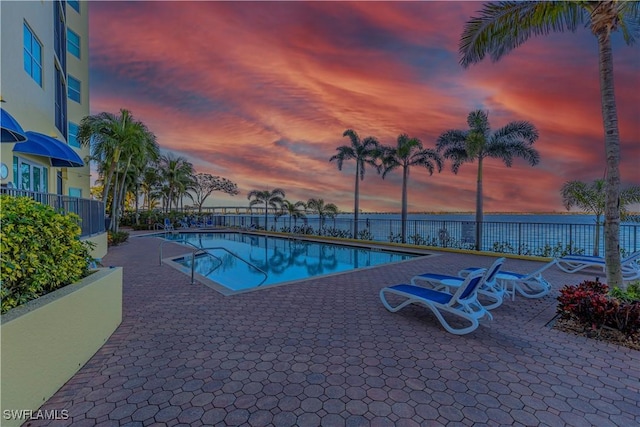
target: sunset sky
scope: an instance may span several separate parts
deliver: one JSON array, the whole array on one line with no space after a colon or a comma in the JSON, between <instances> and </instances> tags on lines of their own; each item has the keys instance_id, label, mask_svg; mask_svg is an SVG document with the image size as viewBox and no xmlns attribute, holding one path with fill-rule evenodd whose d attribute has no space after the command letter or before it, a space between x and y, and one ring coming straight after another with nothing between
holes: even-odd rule
<instances>
[{"instance_id":1,"label":"sunset sky","mask_svg":"<svg viewBox=\"0 0 640 427\"><path fill-rule=\"evenodd\" d=\"M484 162L484 211L537 212L563 211L559 189L568 180L592 181L604 176L605 159L599 86L597 40L587 29L532 39L497 63L487 61L464 70L459 64L458 42L465 22L482 6L475 2L90 2L90 93L92 114L126 108L154 132L163 152L171 151L190 160L197 171L223 176L237 183L241 193L233 198L215 193L213 205L246 206L248 191L281 187L290 201L322 198L346 211L353 210L354 162L347 162L341 172L329 160L338 146L350 144L342 132L352 127L361 137L376 136L384 145L393 145L401 132L421 139L425 147L434 148L437 137L448 129L467 129L466 117L472 109L487 109L493 130L515 120L529 120L539 129L540 137L534 146L541 154L541 163L532 168L519 158L511 169L492 158ZM614 70L622 150L621 174L623 183L640 185L640 42L629 48L618 33L614 38ZM448 161L442 173L431 175L424 169L411 169L409 185L409 211L474 211L477 163L465 164L455 176ZM360 207L365 211L400 211L401 171L392 172L383 179L369 168L361 185Z\"/></svg>"}]
</instances>

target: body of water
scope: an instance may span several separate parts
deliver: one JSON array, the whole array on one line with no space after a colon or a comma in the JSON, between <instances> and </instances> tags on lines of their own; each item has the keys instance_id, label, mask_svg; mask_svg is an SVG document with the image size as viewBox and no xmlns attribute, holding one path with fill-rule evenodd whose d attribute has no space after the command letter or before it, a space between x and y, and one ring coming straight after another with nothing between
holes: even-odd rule
<instances>
[{"instance_id":1,"label":"body of water","mask_svg":"<svg viewBox=\"0 0 640 427\"><path fill-rule=\"evenodd\" d=\"M488 251L553 257L569 254L604 254L604 232L602 224L597 228L595 215L575 214L485 214L482 226L481 250ZM408 213L405 242L418 245L467 249L475 249L475 213L424 214ZM303 219L293 220L286 215L278 217L268 216L266 229L301 234L316 234L335 237L352 238L354 231L353 214L340 214L333 218L325 218L323 222L315 215L308 215ZM358 239L392 242L402 242L402 228L401 215L396 213L361 213L358 223ZM640 223L627 222L621 225L620 242L622 253L627 254L640 250ZM228 215L216 216L216 225L265 228L264 216L257 213L252 215Z\"/></svg>"}]
</instances>

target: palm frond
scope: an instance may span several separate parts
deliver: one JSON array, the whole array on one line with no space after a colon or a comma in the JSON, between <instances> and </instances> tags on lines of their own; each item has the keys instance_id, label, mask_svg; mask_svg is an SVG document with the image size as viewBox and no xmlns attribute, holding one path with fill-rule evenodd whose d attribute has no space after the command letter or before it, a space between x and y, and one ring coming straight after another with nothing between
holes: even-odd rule
<instances>
[{"instance_id":1,"label":"palm frond","mask_svg":"<svg viewBox=\"0 0 640 427\"><path fill-rule=\"evenodd\" d=\"M436 150L441 151L449 148L460 149L464 149L467 135L467 131L457 130L447 130L439 136L436 142Z\"/></svg>"},{"instance_id":2,"label":"palm frond","mask_svg":"<svg viewBox=\"0 0 640 427\"><path fill-rule=\"evenodd\" d=\"M585 22L588 16L584 8L580 6L580 2L560 1L502 1L488 3L478 12L479 16L471 18L465 25L459 44L460 64L466 68L471 64L479 62L488 54L494 62L528 40L531 36L546 35L553 32L575 31L579 25Z\"/></svg>"},{"instance_id":3,"label":"palm frond","mask_svg":"<svg viewBox=\"0 0 640 427\"><path fill-rule=\"evenodd\" d=\"M527 121L515 121L509 123L496 131L493 135L493 139L504 141L521 141L530 145L534 143L539 137L539 133L536 127L531 123Z\"/></svg>"}]
</instances>

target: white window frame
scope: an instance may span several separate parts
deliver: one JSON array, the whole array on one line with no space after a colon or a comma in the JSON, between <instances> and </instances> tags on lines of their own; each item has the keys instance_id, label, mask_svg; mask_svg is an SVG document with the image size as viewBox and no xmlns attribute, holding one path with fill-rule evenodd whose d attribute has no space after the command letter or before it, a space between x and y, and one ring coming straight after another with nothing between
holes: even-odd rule
<instances>
[{"instance_id":1,"label":"white window frame","mask_svg":"<svg viewBox=\"0 0 640 427\"><path fill-rule=\"evenodd\" d=\"M79 128L79 125L73 122L69 121L68 124L68 144L69 146L77 148L81 148L80 144L77 140L77 132ZM75 132L72 132L72 127L75 127Z\"/></svg>"},{"instance_id":2,"label":"white window frame","mask_svg":"<svg viewBox=\"0 0 640 427\"><path fill-rule=\"evenodd\" d=\"M75 102L80 103L81 103L82 97L82 82L78 79L70 75L68 75L68 83L67 81L68 88L67 95L69 99ZM73 81L78 82L80 88L76 90L76 89L72 87L72 83ZM71 95L71 93L77 93L78 99L74 99Z\"/></svg>"},{"instance_id":3,"label":"white window frame","mask_svg":"<svg viewBox=\"0 0 640 427\"><path fill-rule=\"evenodd\" d=\"M48 193L48 176L45 177L49 170L49 166L29 160L27 160L19 156L16 156L18 160L17 171L17 176L14 176L15 185L17 189L32 191L36 191L44 193ZM29 165L29 188L23 188L22 181L22 165ZM34 168L40 169L40 183L38 191L34 188Z\"/></svg>"},{"instance_id":4,"label":"white window frame","mask_svg":"<svg viewBox=\"0 0 640 427\"><path fill-rule=\"evenodd\" d=\"M29 26L26 21L23 24L23 35L26 29L30 36L30 44L27 50L26 41L23 36L23 55L28 55L30 64L30 70L26 70L23 63L23 68L28 75L41 87L43 87L43 82L44 78L43 73L42 59L43 53L43 45L30 26ZM34 58L33 45L34 42L39 45L40 53L40 58ZM37 80L34 75L34 68L39 69L39 76L40 80Z\"/></svg>"},{"instance_id":5,"label":"white window frame","mask_svg":"<svg viewBox=\"0 0 640 427\"><path fill-rule=\"evenodd\" d=\"M67 30L67 44L68 42L67 51L72 55L79 59L81 58L81 38L79 34L69 28ZM72 39L73 37L77 38L77 45ZM73 51L77 49L77 54ZM69 48L70 46L76 49Z\"/></svg>"}]
</instances>

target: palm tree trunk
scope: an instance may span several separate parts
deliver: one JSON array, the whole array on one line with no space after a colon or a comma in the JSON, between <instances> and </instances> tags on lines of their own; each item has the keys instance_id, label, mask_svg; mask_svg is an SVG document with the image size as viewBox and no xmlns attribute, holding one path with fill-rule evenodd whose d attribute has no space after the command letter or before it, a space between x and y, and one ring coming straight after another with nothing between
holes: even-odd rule
<instances>
[{"instance_id":1,"label":"palm tree trunk","mask_svg":"<svg viewBox=\"0 0 640 427\"><path fill-rule=\"evenodd\" d=\"M354 208L354 229L353 227L354 233L353 238L356 239L358 238L358 230L359 208L359 186L360 164L358 160L356 162L355 191L354 192L355 195Z\"/></svg>"},{"instance_id":2,"label":"palm tree trunk","mask_svg":"<svg viewBox=\"0 0 640 427\"><path fill-rule=\"evenodd\" d=\"M118 201L117 192L118 194L119 173L115 172L115 181L113 187L112 199L111 212L111 228L113 232L117 232L117 218L116 218L118 206Z\"/></svg>"},{"instance_id":3,"label":"palm tree trunk","mask_svg":"<svg viewBox=\"0 0 640 427\"><path fill-rule=\"evenodd\" d=\"M408 166L404 166L403 169L402 197L401 220L401 229L402 227L401 235L401 239L402 243L406 243L407 207L408 203L407 198L407 189L408 173L409 169Z\"/></svg>"},{"instance_id":4,"label":"palm tree trunk","mask_svg":"<svg viewBox=\"0 0 640 427\"><path fill-rule=\"evenodd\" d=\"M117 166L119 162L120 154L121 153L120 149L116 148L114 154L111 165L109 167L106 179L104 183L102 201L106 209L106 204L110 188L111 182L115 173Z\"/></svg>"},{"instance_id":5,"label":"palm tree trunk","mask_svg":"<svg viewBox=\"0 0 640 427\"><path fill-rule=\"evenodd\" d=\"M135 224L138 225L139 225L139 186L140 185L136 184L135 191Z\"/></svg>"},{"instance_id":6,"label":"palm tree trunk","mask_svg":"<svg viewBox=\"0 0 640 427\"><path fill-rule=\"evenodd\" d=\"M129 167L130 167L132 156L130 155L127 161L126 167L125 167L120 186L119 191L118 202L118 206L124 206L125 193L126 183L126 179ZM116 226L115 230L118 231L119 228L117 224L119 223L119 218L115 218L116 222ZM118 211L115 212L118 214Z\"/></svg>"},{"instance_id":7,"label":"palm tree trunk","mask_svg":"<svg viewBox=\"0 0 640 427\"><path fill-rule=\"evenodd\" d=\"M268 204L266 200L265 202L265 221L264 228L265 226L265 231L267 231L267 227L268 213Z\"/></svg>"},{"instance_id":8,"label":"palm tree trunk","mask_svg":"<svg viewBox=\"0 0 640 427\"><path fill-rule=\"evenodd\" d=\"M483 217L483 174L482 167L483 163L483 159L480 155L478 158L477 187L476 194L476 215L475 219L476 225L476 250L480 251L482 248L482 239Z\"/></svg>"},{"instance_id":9,"label":"palm tree trunk","mask_svg":"<svg viewBox=\"0 0 640 427\"><path fill-rule=\"evenodd\" d=\"M610 30L602 31L598 34L600 80L602 112L604 128L606 159L607 157L606 176L606 195L604 228L605 242L605 259L607 282L610 288L617 287L627 289L622 279L619 238L620 218L620 173L619 169L620 155L620 146L617 111L614 92L614 83L612 51L610 37Z\"/></svg>"},{"instance_id":10,"label":"palm tree trunk","mask_svg":"<svg viewBox=\"0 0 640 427\"><path fill-rule=\"evenodd\" d=\"M594 243L593 256L599 256L600 233L600 224L601 226L600 216L597 216L596 219L595 231L594 236Z\"/></svg>"}]
</instances>

